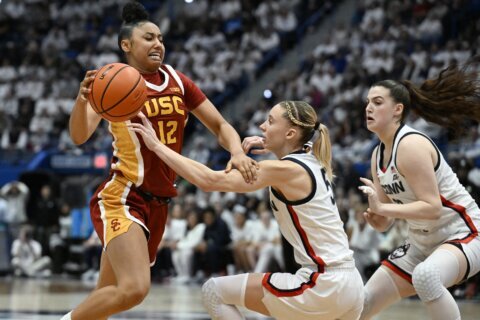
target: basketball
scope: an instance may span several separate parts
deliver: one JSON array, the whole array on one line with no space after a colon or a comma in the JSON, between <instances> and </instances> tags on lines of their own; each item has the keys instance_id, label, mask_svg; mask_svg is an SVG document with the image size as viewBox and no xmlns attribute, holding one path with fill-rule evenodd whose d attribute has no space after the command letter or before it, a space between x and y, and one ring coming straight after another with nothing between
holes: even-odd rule
<instances>
[{"instance_id":1,"label":"basketball","mask_svg":"<svg viewBox=\"0 0 480 320\"><path fill-rule=\"evenodd\" d=\"M88 97L89 101L95 112L107 120L113 122L119 122L128 120L135 116L142 108L147 96L147 89L145 81L139 72L134 68L126 64L120 63L112 63L106 65L99 69L91 85L91 91Z\"/></svg>"}]
</instances>

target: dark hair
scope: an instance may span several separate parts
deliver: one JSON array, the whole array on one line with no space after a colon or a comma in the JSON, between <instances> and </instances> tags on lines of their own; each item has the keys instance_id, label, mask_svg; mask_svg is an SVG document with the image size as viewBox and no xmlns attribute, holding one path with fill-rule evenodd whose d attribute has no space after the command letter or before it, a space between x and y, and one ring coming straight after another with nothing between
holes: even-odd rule
<instances>
[{"instance_id":1,"label":"dark hair","mask_svg":"<svg viewBox=\"0 0 480 320\"><path fill-rule=\"evenodd\" d=\"M132 30L137 26L149 21L149 14L141 3L133 1L126 4L123 9L122 14L122 18L123 22L120 30L118 36L118 45L121 50L121 41L124 39L129 39L132 34Z\"/></svg>"},{"instance_id":2,"label":"dark hair","mask_svg":"<svg viewBox=\"0 0 480 320\"><path fill-rule=\"evenodd\" d=\"M453 129L454 132L461 132L465 127L465 122L471 120L480 122L480 90L477 67L480 60L480 56L477 56L462 66L455 64L441 71L438 77L434 79L427 79L419 86L414 85L411 81L407 80L398 81L392 80L385 80L375 83L372 87L377 86L381 86L390 90L390 94L394 101L404 105L404 110L401 120L403 122L408 114L409 110L411 110L426 120L447 128Z\"/></svg>"}]
</instances>

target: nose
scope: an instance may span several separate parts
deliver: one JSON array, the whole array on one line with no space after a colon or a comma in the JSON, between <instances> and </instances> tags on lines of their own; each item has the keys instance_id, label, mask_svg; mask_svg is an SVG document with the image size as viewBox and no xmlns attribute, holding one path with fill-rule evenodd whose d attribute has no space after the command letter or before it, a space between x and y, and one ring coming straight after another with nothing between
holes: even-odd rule
<instances>
[{"instance_id":1,"label":"nose","mask_svg":"<svg viewBox=\"0 0 480 320\"><path fill-rule=\"evenodd\" d=\"M266 121L262 123L262 125L261 123L259 127L262 131L263 132L267 131L266 130Z\"/></svg>"}]
</instances>

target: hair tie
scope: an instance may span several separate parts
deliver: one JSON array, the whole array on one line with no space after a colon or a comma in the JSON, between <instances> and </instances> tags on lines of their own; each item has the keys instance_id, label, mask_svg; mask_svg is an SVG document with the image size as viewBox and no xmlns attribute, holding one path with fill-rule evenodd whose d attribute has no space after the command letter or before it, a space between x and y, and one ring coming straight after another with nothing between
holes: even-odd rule
<instances>
[{"instance_id":1,"label":"hair tie","mask_svg":"<svg viewBox=\"0 0 480 320\"><path fill-rule=\"evenodd\" d=\"M319 126L320 126L320 122L318 121L315 123L314 130L318 130Z\"/></svg>"}]
</instances>

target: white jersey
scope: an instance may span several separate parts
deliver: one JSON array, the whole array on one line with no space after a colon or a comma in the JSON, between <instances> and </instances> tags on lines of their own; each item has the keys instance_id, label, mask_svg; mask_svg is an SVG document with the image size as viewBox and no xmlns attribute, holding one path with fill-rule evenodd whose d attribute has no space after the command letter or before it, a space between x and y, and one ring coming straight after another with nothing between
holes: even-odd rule
<instances>
[{"instance_id":1,"label":"white jersey","mask_svg":"<svg viewBox=\"0 0 480 320\"><path fill-rule=\"evenodd\" d=\"M422 249L426 251L435 247L448 240L455 240L459 242L468 242L477 236L480 225L480 211L474 200L459 181L456 175L445 160L432 140L424 134L406 125L402 125L395 134L391 158L386 166L382 169L384 144L379 145L376 152L377 168L377 176L386 195L395 203L404 204L418 201L404 177L399 173L396 162L399 142L407 135L418 134L427 138L433 145L437 151L438 161L434 167L442 204L441 216L438 220L406 219L409 226L409 238Z\"/></svg>"},{"instance_id":2,"label":"white jersey","mask_svg":"<svg viewBox=\"0 0 480 320\"><path fill-rule=\"evenodd\" d=\"M313 154L303 152L290 154L281 159L295 162L302 166L308 173L312 182L312 189L310 194L304 199L296 201L289 201L271 187L270 190L270 203L281 232L285 238L293 247L296 262L303 267L313 268L319 272L323 272L326 267L332 267L347 262L353 262L353 252L349 249L348 241L333 195L333 191L323 168Z\"/></svg>"}]
</instances>

